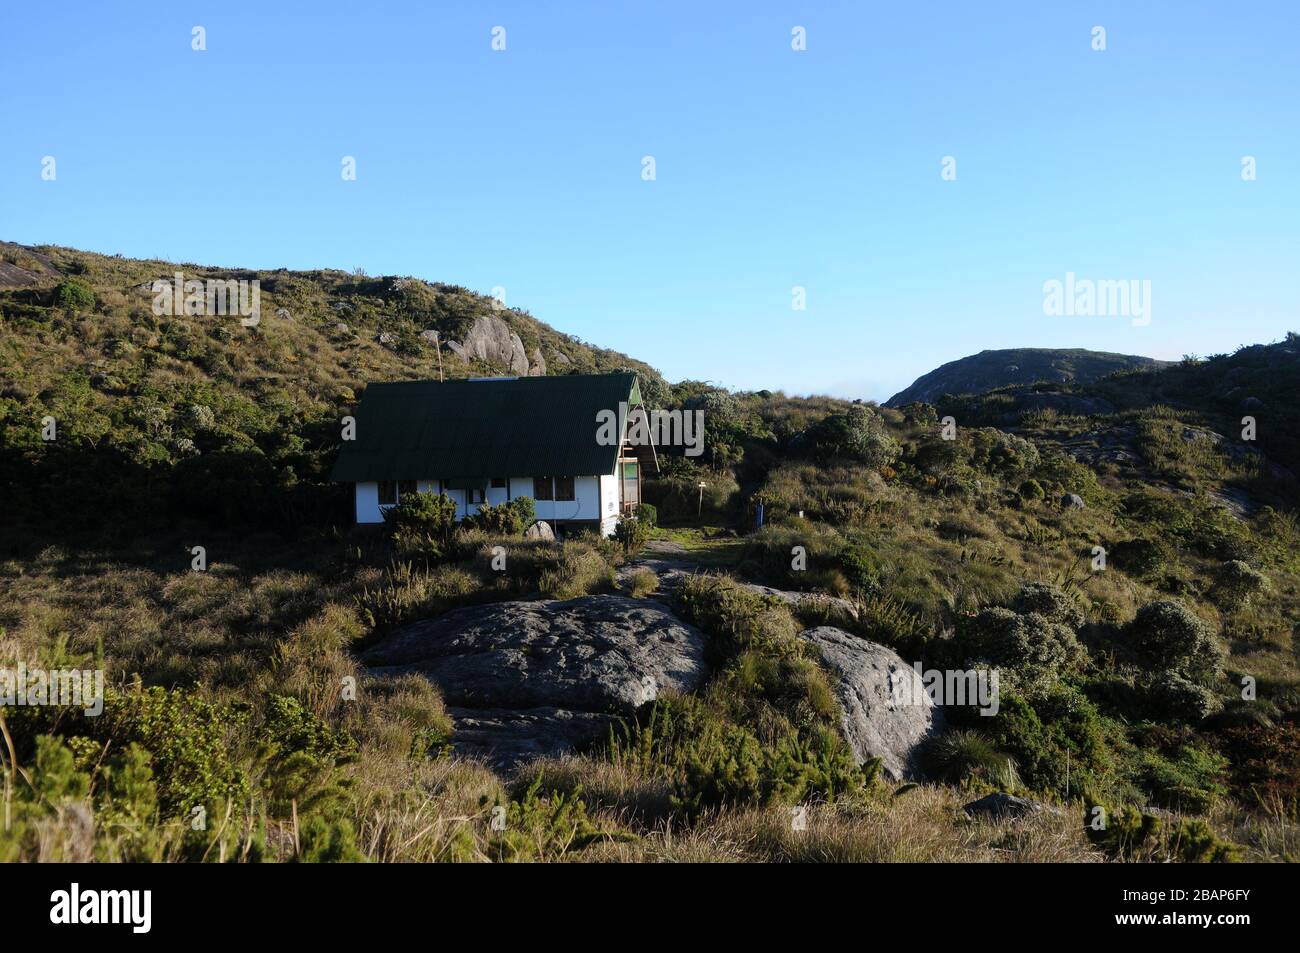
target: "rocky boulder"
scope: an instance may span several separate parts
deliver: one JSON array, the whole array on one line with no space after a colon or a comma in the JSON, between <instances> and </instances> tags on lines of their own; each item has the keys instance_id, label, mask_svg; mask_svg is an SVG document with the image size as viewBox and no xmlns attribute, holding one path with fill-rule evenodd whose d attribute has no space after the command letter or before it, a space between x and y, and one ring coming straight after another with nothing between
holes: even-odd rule
<instances>
[{"instance_id":1,"label":"rocky boulder","mask_svg":"<svg viewBox=\"0 0 1300 953\"><path fill-rule=\"evenodd\" d=\"M419 673L439 686L458 728L454 741L464 754L476 755L505 766L531 754L559 754L603 735L618 716L630 714L665 690L688 692L701 685L709 672L704 659L705 636L656 603L612 595L597 595L566 601L507 602L459 609L398 630L361 656L376 676Z\"/></svg>"},{"instance_id":2,"label":"rocky boulder","mask_svg":"<svg viewBox=\"0 0 1300 953\"><path fill-rule=\"evenodd\" d=\"M850 600L819 593L784 590L752 583L740 583L742 587L761 596L777 598L795 611L804 610L814 610L830 613L841 613L854 620L860 618L857 606Z\"/></svg>"},{"instance_id":3,"label":"rocky boulder","mask_svg":"<svg viewBox=\"0 0 1300 953\"><path fill-rule=\"evenodd\" d=\"M539 520L531 525L525 530L524 535L526 538L547 541L555 541L555 536L554 531L548 522Z\"/></svg>"},{"instance_id":4,"label":"rocky boulder","mask_svg":"<svg viewBox=\"0 0 1300 953\"><path fill-rule=\"evenodd\" d=\"M844 735L860 763L872 757L881 757L883 775L894 781L915 776L918 747L942 727L942 713L929 696L919 675L894 651L834 627L822 626L803 631L799 636L817 649L823 666L832 677L832 684L843 711L841 726Z\"/></svg>"},{"instance_id":5,"label":"rocky boulder","mask_svg":"<svg viewBox=\"0 0 1300 953\"><path fill-rule=\"evenodd\" d=\"M1052 813L1060 813L1059 809L1044 803L1004 793L993 793L963 805L963 809L966 814L974 818L986 818L996 822L1007 818L1017 819L1046 811Z\"/></svg>"},{"instance_id":6,"label":"rocky boulder","mask_svg":"<svg viewBox=\"0 0 1300 953\"><path fill-rule=\"evenodd\" d=\"M492 315L481 315L475 319L458 352L464 357L477 359L508 368L515 375L528 375L530 366L527 353L521 340L502 318Z\"/></svg>"}]
</instances>

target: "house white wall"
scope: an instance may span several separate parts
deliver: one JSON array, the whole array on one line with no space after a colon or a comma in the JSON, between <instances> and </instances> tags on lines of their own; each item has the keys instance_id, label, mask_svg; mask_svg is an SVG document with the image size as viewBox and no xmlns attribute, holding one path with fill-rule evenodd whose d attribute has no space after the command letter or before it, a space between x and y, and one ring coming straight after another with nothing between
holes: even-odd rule
<instances>
[{"instance_id":1,"label":"house white wall","mask_svg":"<svg viewBox=\"0 0 1300 953\"><path fill-rule=\"evenodd\" d=\"M619 496L619 482L616 476L612 474L607 474L600 477L600 497L603 504L603 509L601 515L601 536L613 536L614 528L620 515Z\"/></svg>"},{"instance_id":2,"label":"house white wall","mask_svg":"<svg viewBox=\"0 0 1300 953\"><path fill-rule=\"evenodd\" d=\"M599 522L603 535L611 535L618 515L618 485L614 475L576 477L574 481L575 499L571 501L536 500L536 517L552 524L576 520ZM359 524L383 523L383 513L378 501L378 482L360 482L355 485L355 503L356 519ZM510 477L507 488L487 488L487 501L494 506L520 496L535 497L532 477ZM459 521L479 509L477 504L466 506L467 491L450 489L442 491L457 504L456 517ZM419 480L417 486L422 493L438 491L437 480Z\"/></svg>"}]
</instances>

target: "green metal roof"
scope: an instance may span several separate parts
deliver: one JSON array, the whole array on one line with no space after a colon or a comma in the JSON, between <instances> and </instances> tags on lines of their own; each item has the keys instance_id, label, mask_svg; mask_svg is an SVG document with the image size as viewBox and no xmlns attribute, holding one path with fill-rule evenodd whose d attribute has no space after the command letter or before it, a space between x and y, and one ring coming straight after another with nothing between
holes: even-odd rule
<instances>
[{"instance_id":1,"label":"green metal roof","mask_svg":"<svg viewBox=\"0 0 1300 953\"><path fill-rule=\"evenodd\" d=\"M356 440L343 442L331 478L343 482L424 479L477 480L488 477L539 475L593 475L613 473L619 448L597 444L597 411L607 409L617 414L621 401L633 407L641 402L635 373L510 378L506 379L370 383L356 411Z\"/></svg>"}]
</instances>

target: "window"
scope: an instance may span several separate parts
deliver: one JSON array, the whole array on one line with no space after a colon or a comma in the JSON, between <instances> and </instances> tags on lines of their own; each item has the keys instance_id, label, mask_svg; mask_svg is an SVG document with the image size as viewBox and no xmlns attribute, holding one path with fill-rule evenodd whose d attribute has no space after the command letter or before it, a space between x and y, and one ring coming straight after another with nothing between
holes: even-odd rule
<instances>
[{"instance_id":1,"label":"window","mask_svg":"<svg viewBox=\"0 0 1300 953\"><path fill-rule=\"evenodd\" d=\"M395 481L379 481L378 488L378 501L379 505L392 505L397 503L397 485Z\"/></svg>"},{"instance_id":2,"label":"window","mask_svg":"<svg viewBox=\"0 0 1300 953\"><path fill-rule=\"evenodd\" d=\"M507 478L491 478L491 487L495 489L503 489L507 487Z\"/></svg>"},{"instance_id":3,"label":"window","mask_svg":"<svg viewBox=\"0 0 1300 953\"><path fill-rule=\"evenodd\" d=\"M552 478L548 477L533 477L534 493L534 499L541 501L549 501L554 499L552 484Z\"/></svg>"},{"instance_id":4,"label":"window","mask_svg":"<svg viewBox=\"0 0 1300 953\"><path fill-rule=\"evenodd\" d=\"M575 498L574 477L555 477L555 494L554 499L558 501L573 501Z\"/></svg>"},{"instance_id":5,"label":"window","mask_svg":"<svg viewBox=\"0 0 1300 953\"><path fill-rule=\"evenodd\" d=\"M481 486L467 489L467 505L481 504L485 502L485 490Z\"/></svg>"},{"instance_id":6,"label":"window","mask_svg":"<svg viewBox=\"0 0 1300 953\"><path fill-rule=\"evenodd\" d=\"M398 498L409 495L417 493L417 481L411 480L404 480L398 482Z\"/></svg>"}]
</instances>

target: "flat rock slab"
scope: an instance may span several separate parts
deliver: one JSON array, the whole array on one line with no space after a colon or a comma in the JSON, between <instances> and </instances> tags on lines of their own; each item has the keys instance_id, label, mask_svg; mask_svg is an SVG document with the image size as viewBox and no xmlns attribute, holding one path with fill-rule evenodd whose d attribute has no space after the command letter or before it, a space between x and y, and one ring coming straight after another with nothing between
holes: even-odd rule
<instances>
[{"instance_id":1,"label":"flat rock slab","mask_svg":"<svg viewBox=\"0 0 1300 953\"><path fill-rule=\"evenodd\" d=\"M616 715L548 707L532 709L479 709L452 707L448 709L454 724L454 747L460 755L485 762L495 767L507 770L519 763L534 758L564 754L596 739L606 737L620 720Z\"/></svg>"},{"instance_id":2,"label":"flat rock slab","mask_svg":"<svg viewBox=\"0 0 1300 953\"><path fill-rule=\"evenodd\" d=\"M595 595L567 601L508 602L462 608L399 630L362 655L362 661L377 675L418 672L437 684L457 723L456 744L463 740L465 753L477 753L498 764L534 754L558 754L605 733L618 716L629 714L664 691L690 692L703 683L709 673L704 658L705 635L655 602L612 595Z\"/></svg>"},{"instance_id":3,"label":"flat rock slab","mask_svg":"<svg viewBox=\"0 0 1300 953\"><path fill-rule=\"evenodd\" d=\"M843 711L841 729L860 764L872 757L881 758L882 775L894 781L917 776L916 756L919 746L942 727L942 713L925 690L921 676L893 650L828 625L803 631L799 636L818 650L823 666L832 677L832 684Z\"/></svg>"}]
</instances>

